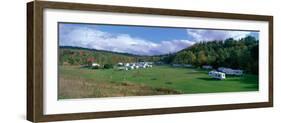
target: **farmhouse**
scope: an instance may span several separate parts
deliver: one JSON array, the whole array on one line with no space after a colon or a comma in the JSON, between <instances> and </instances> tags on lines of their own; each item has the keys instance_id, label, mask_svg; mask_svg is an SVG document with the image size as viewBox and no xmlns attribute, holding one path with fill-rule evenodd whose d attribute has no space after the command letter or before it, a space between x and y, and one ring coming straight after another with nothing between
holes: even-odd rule
<instances>
[{"instance_id":1,"label":"farmhouse","mask_svg":"<svg viewBox=\"0 0 281 123\"><path fill-rule=\"evenodd\" d=\"M215 71L211 71L207 74L213 78L217 79L222 80L226 78L225 75L226 74L221 72Z\"/></svg>"},{"instance_id":2,"label":"farmhouse","mask_svg":"<svg viewBox=\"0 0 281 123\"><path fill-rule=\"evenodd\" d=\"M219 70L218 71L222 72L228 75L235 75L239 76L243 75L243 70L235 69L221 67L217 69Z\"/></svg>"}]
</instances>

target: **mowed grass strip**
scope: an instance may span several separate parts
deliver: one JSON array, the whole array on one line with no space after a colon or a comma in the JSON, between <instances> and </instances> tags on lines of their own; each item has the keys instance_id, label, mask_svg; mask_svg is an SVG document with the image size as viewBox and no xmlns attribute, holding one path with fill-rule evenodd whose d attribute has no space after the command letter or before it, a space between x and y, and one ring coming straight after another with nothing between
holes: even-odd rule
<instances>
[{"instance_id":1,"label":"mowed grass strip","mask_svg":"<svg viewBox=\"0 0 281 123\"><path fill-rule=\"evenodd\" d=\"M216 80L208 76L208 71L203 70L199 69L185 68L175 68L168 66L155 66L152 68L142 69L138 69L127 71L120 71L113 69L99 69L95 70L83 68L79 66L59 66L59 99L83 98L104 97L132 96L158 95L169 94L180 94L203 93L226 92L256 91L258 91L258 76L254 75L246 74L240 77L235 77L227 76L227 79L223 80Z\"/></svg>"}]
</instances>

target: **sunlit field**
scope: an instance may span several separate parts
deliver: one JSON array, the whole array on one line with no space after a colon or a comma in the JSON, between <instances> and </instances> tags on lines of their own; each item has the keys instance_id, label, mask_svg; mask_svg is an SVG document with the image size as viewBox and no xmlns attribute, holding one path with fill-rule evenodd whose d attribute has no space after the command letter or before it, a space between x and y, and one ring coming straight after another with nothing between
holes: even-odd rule
<instances>
[{"instance_id":1,"label":"sunlit field","mask_svg":"<svg viewBox=\"0 0 281 123\"><path fill-rule=\"evenodd\" d=\"M181 94L207 93L224 92L233 92L254 91L258 91L258 75L245 74L242 76L226 76L226 80L217 80L212 78L208 75L208 71L200 69L192 68L177 68L169 66L155 66L151 68L130 70L126 71L125 70L109 69L92 69L84 68L80 66L59 66L59 99L87 98L104 97L136 96L158 95Z\"/></svg>"}]
</instances>

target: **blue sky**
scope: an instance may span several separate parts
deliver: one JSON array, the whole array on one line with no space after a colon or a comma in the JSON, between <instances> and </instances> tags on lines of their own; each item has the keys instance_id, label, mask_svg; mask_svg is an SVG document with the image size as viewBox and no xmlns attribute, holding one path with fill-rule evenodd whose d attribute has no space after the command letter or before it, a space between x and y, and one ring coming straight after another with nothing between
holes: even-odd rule
<instances>
[{"instance_id":1,"label":"blue sky","mask_svg":"<svg viewBox=\"0 0 281 123\"><path fill-rule=\"evenodd\" d=\"M181 28L165 28L157 27L131 26L121 26L103 25L99 25L97 29L101 31L114 33L117 34L128 34L132 36L132 37L143 38L156 42L165 41L163 40L168 40L183 39L187 40L188 37L187 37L185 29Z\"/></svg>"},{"instance_id":2,"label":"blue sky","mask_svg":"<svg viewBox=\"0 0 281 123\"><path fill-rule=\"evenodd\" d=\"M59 46L73 46L89 48L94 49L111 51L128 53L140 55L157 55L171 53L176 52L192 45L197 42L203 41L222 40L229 38L239 39L249 35L259 38L259 32L243 31L218 30L202 29L179 28L157 27L135 26L107 25L87 24L81 24L59 23Z\"/></svg>"}]
</instances>

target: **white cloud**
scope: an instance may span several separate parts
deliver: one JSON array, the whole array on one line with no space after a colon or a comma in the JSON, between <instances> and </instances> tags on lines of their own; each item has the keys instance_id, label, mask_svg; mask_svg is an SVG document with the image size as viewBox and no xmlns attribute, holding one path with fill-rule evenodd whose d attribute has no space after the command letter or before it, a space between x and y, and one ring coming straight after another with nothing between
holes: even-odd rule
<instances>
[{"instance_id":1,"label":"white cloud","mask_svg":"<svg viewBox=\"0 0 281 123\"><path fill-rule=\"evenodd\" d=\"M228 38L232 38L237 39L243 38L251 34L251 32L249 31L232 31L220 30L216 30L200 29L187 29L187 34L191 39L192 40L196 42L203 41L207 41L220 40L224 40Z\"/></svg>"},{"instance_id":2,"label":"white cloud","mask_svg":"<svg viewBox=\"0 0 281 123\"><path fill-rule=\"evenodd\" d=\"M162 54L173 53L183 49L194 44L195 43L187 40L179 40L165 41L155 42L139 38L133 37L127 34L112 34L94 29L95 28L81 27L70 28L62 26L60 28L60 38L59 40L60 46L73 46L89 48L94 49L111 51L127 53L142 55L158 55Z\"/></svg>"}]
</instances>

